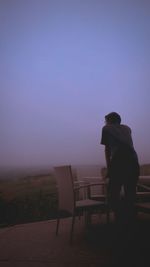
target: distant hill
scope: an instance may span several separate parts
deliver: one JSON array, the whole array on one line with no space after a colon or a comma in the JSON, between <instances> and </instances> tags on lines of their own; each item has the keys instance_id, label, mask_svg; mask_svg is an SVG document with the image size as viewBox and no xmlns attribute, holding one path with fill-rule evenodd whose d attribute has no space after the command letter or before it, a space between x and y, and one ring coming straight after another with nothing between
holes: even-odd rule
<instances>
[{"instance_id":1,"label":"distant hill","mask_svg":"<svg viewBox=\"0 0 150 267\"><path fill-rule=\"evenodd\" d=\"M54 172L53 167L53 166L49 165L51 166L33 167L28 167L8 168L0 168L0 178L1 182L3 180L9 179L8 180L13 179L14 180L22 178L30 177L35 177L48 175ZM73 165L72 163L72 166L73 176L77 178L82 180L83 177L93 177L102 176L104 175L106 170L104 166L96 164L86 165ZM150 165L149 163L147 164L142 164L140 167L140 175L150 175Z\"/></svg>"},{"instance_id":2,"label":"distant hill","mask_svg":"<svg viewBox=\"0 0 150 267\"><path fill-rule=\"evenodd\" d=\"M51 166L45 167L20 167L0 168L0 180L4 180L9 179L7 180L13 179L13 180L27 177L28 176L34 176L50 174L52 172L52 168Z\"/></svg>"}]
</instances>

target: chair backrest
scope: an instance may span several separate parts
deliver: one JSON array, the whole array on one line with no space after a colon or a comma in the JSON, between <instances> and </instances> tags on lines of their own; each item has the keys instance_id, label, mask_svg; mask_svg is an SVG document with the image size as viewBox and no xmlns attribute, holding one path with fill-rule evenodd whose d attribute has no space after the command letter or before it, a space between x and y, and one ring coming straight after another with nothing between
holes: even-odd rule
<instances>
[{"instance_id":1,"label":"chair backrest","mask_svg":"<svg viewBox=\"0 0 150 267\"><path fill-rule=\"evenodd\" d=\"M58 189L58 196L59 210L62 210L67 211L72 214L75 206L75 201L73 185L73 179L71 167L70 165L65 165L67 166L58 166L54 167L56 180Z\"/></svg>"}]
</instances>

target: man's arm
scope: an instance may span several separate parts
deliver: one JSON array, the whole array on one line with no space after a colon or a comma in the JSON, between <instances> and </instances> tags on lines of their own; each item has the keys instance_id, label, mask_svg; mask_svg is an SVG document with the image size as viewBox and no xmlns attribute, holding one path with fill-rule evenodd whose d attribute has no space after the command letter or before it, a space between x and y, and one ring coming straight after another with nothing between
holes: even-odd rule
<instances>
[{"instance_id":1,"label":"man's arm","mask_svg":"<svg viewBox=\"0 0 150 267\"><path fill-rule=\"evenodd\" d=\"M102 132L101 143L103 145L105 145L105 156L107 171L106 177L108 177L110 165L111 157L111 152L109 144L109 138L110 140L108 128L109 127L105 126L102 128Z\"/></svg>"},{"instance_id":2,"label":"man's arm","mask_svg":"<svg viewBox=\"0 0 150 267\"><path fill-rule=\"evenodd\" d=\"M111 152L109 146L105 145L105 156L107 169L107 173L109 173L110 164L111 158Z\"/></svg>"}]
</instances>

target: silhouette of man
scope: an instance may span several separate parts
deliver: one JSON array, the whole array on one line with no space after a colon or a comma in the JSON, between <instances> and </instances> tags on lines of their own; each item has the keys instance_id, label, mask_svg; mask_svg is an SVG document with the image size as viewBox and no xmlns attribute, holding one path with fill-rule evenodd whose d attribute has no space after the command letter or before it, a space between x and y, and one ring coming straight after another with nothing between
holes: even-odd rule
<instances>
[{"instance_id":1,"label":"silhouette of man","mask_svg":"<svg viewBox=\"0 0 150 267\"><path fill-rule=\"evenodd\" d=\"M109 180L108 186L108 190L110 205L114 212L117 224L121 226L124 225L131 225L135 218L135 209L134 207L136 195L136 186L139 174L139 167L138 158L135 150L133 144L131 133L131 129L126 125L121 124L121 118L119 114L115 112L111 112L105 116L105 120L106 124L102 129L101 144L105 145L105 154L107 169L107 176ZM123 196L122 198L121 194L124 190Z\"/></svg>"}]
</instances>

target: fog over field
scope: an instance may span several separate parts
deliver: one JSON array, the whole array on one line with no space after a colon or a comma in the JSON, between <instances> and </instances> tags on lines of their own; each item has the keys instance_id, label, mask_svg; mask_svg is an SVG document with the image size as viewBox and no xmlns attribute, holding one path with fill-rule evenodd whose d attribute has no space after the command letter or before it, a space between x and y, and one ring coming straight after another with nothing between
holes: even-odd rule
<instances>
[{"instance_id":1,"label":"fog over field","mask_svg":"<svg viewBox=\"0 0 150 267\"><path fill-rule=\"evenodd\" d=\"M104 124L104 116L113 110L121 114L123 124L131 126L134 145L139 157L140 164L150 163L150 125L149 121L150 107L150 55L149 51L150 43L150 1L134 1L130 0L122 1L113 0L104 1L90 0L82 1L53 0L49 1L45 0L15 1L0 1L0 33L1 37L0 56L0 132L0 169L27 168L36 168L47 171L50 167L61 164L105 166L104 148L100 143L101 130Z\"/></svg>"}]
</instances>

